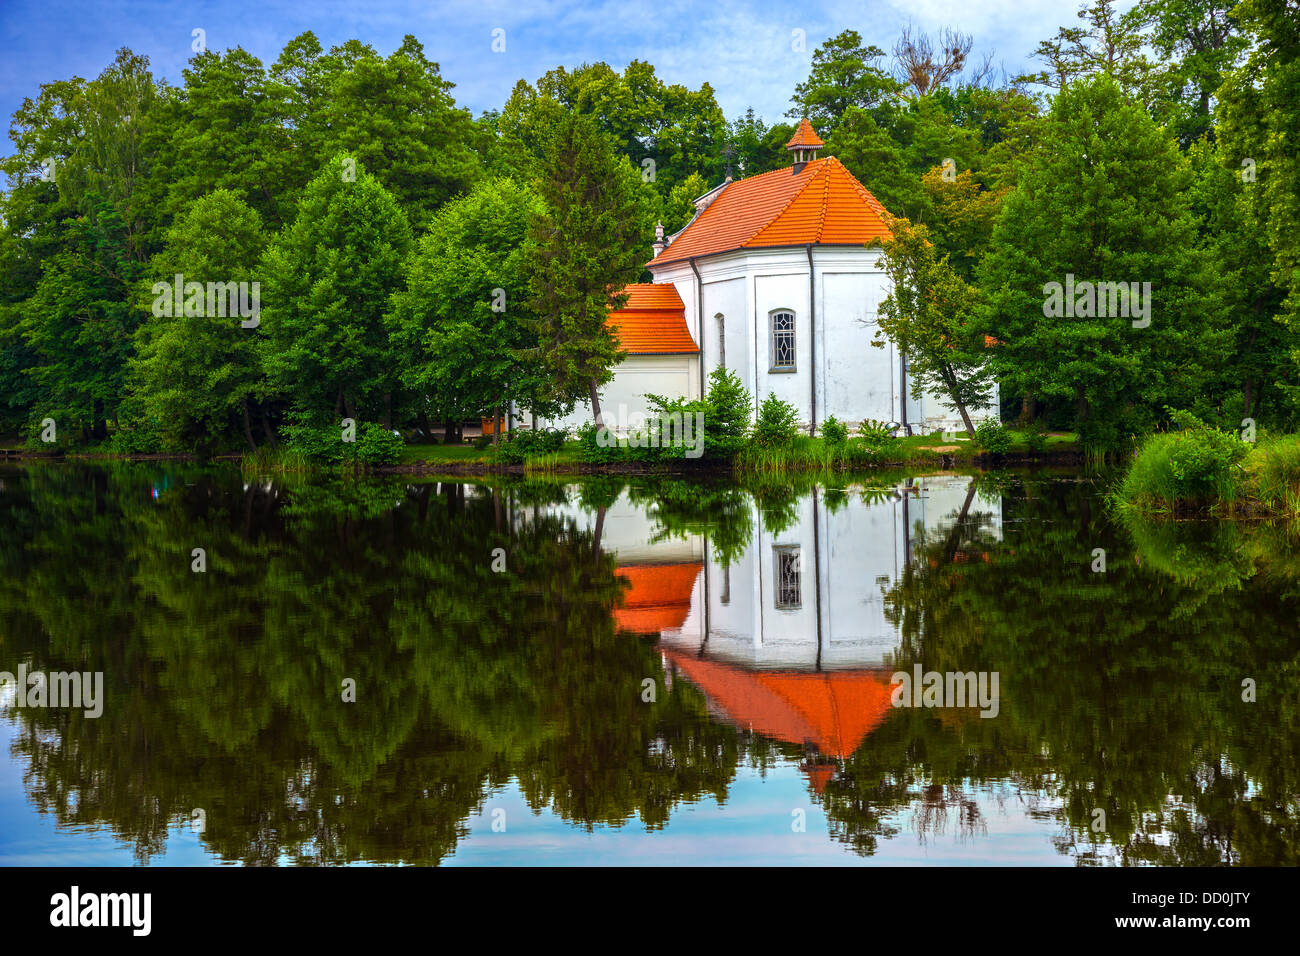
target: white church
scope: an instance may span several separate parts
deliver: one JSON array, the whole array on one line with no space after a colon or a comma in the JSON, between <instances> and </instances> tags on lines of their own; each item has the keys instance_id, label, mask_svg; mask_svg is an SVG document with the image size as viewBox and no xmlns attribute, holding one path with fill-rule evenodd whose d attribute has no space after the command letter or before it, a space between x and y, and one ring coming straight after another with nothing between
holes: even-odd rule
<instances>
[{"instance_id":1,"label":"white church","mask_svg":"<svg viewBox=\"0 0 1300 956\"><path fill-rule=\"evenodd\" d=\"M889 281L880 264L882 239L888 235L884 208L835 157L817 157L824 144L805 118L788 144L793 166L721 184L695 200L696 214L680 232L664 238L660 229L648 267L654 282L629 286L626 306L608 317L628 354L599 395L606 424L618 430L639 427L647 413L646 393L698 399L707 388L707 375L720 366L736 372L758 405L771 393L796 407L804 429L814 431L830 415L852 425L867 419L898 423L901 433L923 434L962 427L960 417L931 395L911 399L906 364L893 346L874 348L877 308L888 293ZM567 418L546 424L572 429L591 419L590 405L584 402ZM968 409L973 421L998 416L996 390L988 407Z\"/></svg>"}]
</instances>

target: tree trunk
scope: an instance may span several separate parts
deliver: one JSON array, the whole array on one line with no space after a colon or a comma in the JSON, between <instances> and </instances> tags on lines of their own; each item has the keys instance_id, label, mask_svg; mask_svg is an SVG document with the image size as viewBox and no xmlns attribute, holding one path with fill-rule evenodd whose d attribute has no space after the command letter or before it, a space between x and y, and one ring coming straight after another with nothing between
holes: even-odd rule
<instances>
[{"instance_id":1,"label":"tree trunk","mask_svg":"<svg viewBox=\"0 0 1300 956\"><path fill-rule=\"evenodd\" d=\"M450 417L444 420L444 444L451 444L458 441L458 428Z\"/></svg>"},{"instance_id":2,"label":"tree trunk","mask_svg":"<svg viewBox=\"0 0 1300 956\"><path fill-rule=\"evenodd\" d=\"M383 423L386 430L392 431L392 392L384 392L384 412Z\"/></svg>"},{"instance_id":3,"label":"tree trunk","mask_svg":"<svg viewBox=\"0 0 1300 956\"><path fill-rule=\"evenodd\" d=\"M967 409L963 403L958 402L956 405L958 411L962 419L969 438L973 439L975 435L975 429L969 416Z\"/></svg>"},{"instance_id":4,"label":"tree trunk","mask_svg":"<svg viewBox=\"0 0 1300 956\"><path fill-rule=\"evenodd\" d=\"M500 404L494 407L493 418L493 435L492 444L495 446L499 444L502 420Z\"/></svg>"},{"instance_id":5,"label":"tree trunk","mask_svg":"<svg viewBox=\"0 0 1300 956\"><path fill-rule=\"evenodd\" d=\"M343 390L343 386L339 384L336 399L336 403L335 418L338 419L342 417L344 405Z\"/></svg>"},{"instance_id":6,"label":"tree trunk","mask_svg":"<svg viewBox=\"0 0 1300 956\"><path fill-rule=\"evenodd\" d=\"M432 443L432 427L430 422L426 413L423 410L419 412L418 421L422 436L422 443Z\"/></svg>"},{"instance_id":7,"label":"tree trunk","mask_svg":"<svg viewBox=\"0 0 1300 956\"><path fill-rule=\"evenodd\" d=\"M101 399L95 399L93 407L92 437L96 439L103 439L107 438L107 433L106 422L104 416L104 407Z\"/></svg>"},{"instance_id":8,"label":"tree trunk","mask_svg":"<svg viewBox=\"0 0 1300 956\"><path fill-rule=\"evenodd\" d=\"M263 408L261 414L261 418L264 434L273 450L279 451L279 445L276 433L265 408Z\"/></svg>"},{"instance_id":9,"label":"tree trunk","mask_svg":"<svg viewBox=\"0 0 1300 956\"><path fill-rule=\"evenodd\" d=\"M252 433L250 414L248 408L247 400L245 398L241 403L243 425L246 438L252 451L256 453L258 448Z\"/></svg>"},{"instance_id":10,"label":"tree trunk","mask_svg":"<svg viewBox=\"0 0 1300 956\"><path fill-rule=\"evenodd\" d=\"M1248 376L1243 385L1243 418L1248 418L1252 416L1252 408L1254 400L1254 379Z\"/></svg>"},{"instance_id":11,"label":"tree trunk","mask_svg":"<svg viewBox=\"0 0 1300 956\"><path fill-rule=\"evenodd\" d=\"M589 392L593 415L593 420L598 428L604 428L602 412L600 407L597 384L594 378L589 381Z\"/></svg>"}]
</instances>

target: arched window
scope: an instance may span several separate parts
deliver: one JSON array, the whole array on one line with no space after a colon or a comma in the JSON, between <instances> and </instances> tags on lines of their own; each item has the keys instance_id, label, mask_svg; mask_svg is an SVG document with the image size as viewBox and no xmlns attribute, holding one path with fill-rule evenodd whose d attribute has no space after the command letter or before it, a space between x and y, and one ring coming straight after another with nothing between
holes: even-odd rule
<instances>
[{"instance_id":1,"label":"arched window","mask_svg":"<svg viewBox=\"0 0 1300 956\"><path fill-rule=\"evenodd\" d=\"M796 367L795 334L795 314L788 310L777 310L770 313L771 343L771 371L794 371Z\"/></svg>"}]
</instances>

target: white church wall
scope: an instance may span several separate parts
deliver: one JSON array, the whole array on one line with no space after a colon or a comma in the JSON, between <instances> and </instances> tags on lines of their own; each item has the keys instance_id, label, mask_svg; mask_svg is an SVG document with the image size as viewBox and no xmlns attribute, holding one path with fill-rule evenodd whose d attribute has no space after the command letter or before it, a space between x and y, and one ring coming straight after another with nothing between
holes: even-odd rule
<instances>
[{"instance_id":1,"label":"white church wall","mask_svg":"<svg viewBox=\"0 0 1300 956\"><path fill-rule=\"evenodd\" d=\"M699 356L684 355L629 355L615 370L614 378L599 391L603 418L608 428L620 434L625 434L644 425L650 413L646 394L699 398ZM574 430L592 419L590 401L583 401L576 404L573 413L561 418L546 420L544 426Z\"/></svg>"}]
</instances>

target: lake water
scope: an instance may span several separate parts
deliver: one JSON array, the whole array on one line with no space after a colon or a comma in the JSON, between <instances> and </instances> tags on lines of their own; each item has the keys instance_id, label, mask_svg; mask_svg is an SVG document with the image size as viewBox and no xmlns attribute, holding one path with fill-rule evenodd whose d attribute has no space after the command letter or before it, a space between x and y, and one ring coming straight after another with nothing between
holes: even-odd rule
<instances>
[{"instance_id":1,"label":"lake water","mask_svg":"<svg viewBox=\"0 0 1300 956\"><path fill-rule=\"evenodd\" d=\"M1300 551L1293 529L1266 525L1118 522L1104 506L1105 481L1075 474L886 476L828 484L631 479L513 480L489 485L430 481L252 482L237 470L142 464L107 469L63 464L0 470L0 671L46 676L45 700L10 681L0 691L0 864L894 864L1116 865L1297 864L1300 841ZM52 698L57 674L102 675L96 715ZM907 681L934 673L940 685L931 697Z\"/></svg>"}]
</instances>

